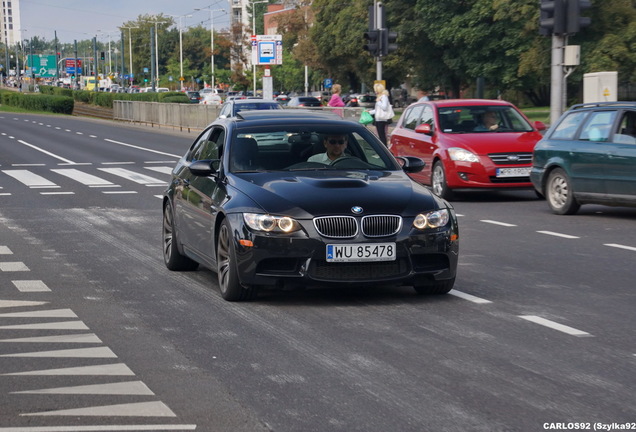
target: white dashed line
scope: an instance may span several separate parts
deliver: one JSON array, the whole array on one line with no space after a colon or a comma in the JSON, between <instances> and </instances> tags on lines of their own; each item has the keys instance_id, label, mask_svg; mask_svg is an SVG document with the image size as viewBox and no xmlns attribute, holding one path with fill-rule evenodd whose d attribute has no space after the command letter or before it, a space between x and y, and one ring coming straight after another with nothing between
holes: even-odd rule
<instances>
[{"instance_id":1,"label":"white dashed line","mask_svg":"<svg viewBox=\"0 0 636 432\"><path fill-rule=\"evenodd\" d=\"M490 220L481 220L481 222L493 224L508 227L516 227L517 225L502 222Z\"/></svg>"},{"instance_id":2,"label":"white dashed line","mask_svg":"<svg viewBox=\"0 0 636 432\"><path fill-rule=\"evenodd\" d=\"M554 236L569 239L577 239L581 237L559 233L548 231L536 231L539 233Z\"/></svg>"},{"instance_id":3,"label":"white dashed line","mask_svg":"<svg viewBox=\"0 0 636 432\"><path fill-rule=\"evenodd\" d=\"M469 301L478 304L485 304L492 303L491 301L484 299L483 299L454 289L449 292L449 294Z\"/></svg>"},{"instance_id":4,"label":"white dashed line","mask_svg":"<svg viewBox=\"0 0 636 432\"><path fill-rule=\"evenodd\" d=\"M531 315L525 315L523 316L518 316L521 318L535 323L570 335L575 336L581 337L586 336L593 336L586 332L564 325L537 316Z\"/></svg>"},{"instance_id":5,"label":"white dashed line","mask_svg":"<svg viewBox=\"0 0 636 432\"><path fill-rule=\"evenodd\" d=\"M636 251L636 247L626 246L627 245L613 244L604 244L604 246L612 247L617 248L633 251Z\"/></svg>"}]
</instances>

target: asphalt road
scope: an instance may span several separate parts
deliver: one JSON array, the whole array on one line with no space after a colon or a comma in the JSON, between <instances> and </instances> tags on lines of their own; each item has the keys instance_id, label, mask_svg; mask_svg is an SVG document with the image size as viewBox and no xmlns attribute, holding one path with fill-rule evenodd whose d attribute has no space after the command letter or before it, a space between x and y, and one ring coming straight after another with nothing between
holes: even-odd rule
<instances>
[{"instance_id":1,"label":"asphalt road","mask_svg":"<svg viewBox=\"0 0 636 432\"><path fill-rule=\"evenodd\" d=\"M584 206L577 216L556 216L530 191L463 194L454 203L460 218L460 267L455 289L447 296L416 296L410 287L263 293L252 303L229 303L221 300L214 273L204 270L181 273L167 271L161 259L161 195L171 168L196 135L65 117L2 114L0 118L0 431L119 431L156 430L322 432L537 431L560 429L593 430L611 423L627 424L636 430L636 329L634 280L636 276L636 209Z\"/></svg>"}]
</instances>

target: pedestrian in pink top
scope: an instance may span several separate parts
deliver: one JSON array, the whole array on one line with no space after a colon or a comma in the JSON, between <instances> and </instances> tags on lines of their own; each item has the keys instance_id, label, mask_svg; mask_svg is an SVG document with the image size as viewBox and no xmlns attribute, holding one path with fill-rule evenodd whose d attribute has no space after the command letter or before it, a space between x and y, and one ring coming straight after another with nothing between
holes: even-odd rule
<instances>
[{"instance_id":1,"label":"pedestrian in pink top","mask_svg":"<svg viewBox=\"0 0 636 432\"><path fill-rule=\"evenodd\" d=\"M334 84L332 87L332 95L330 100L327 106L334 107L344 107L345 105L340 95L341 91L341 84ZM334 110L332 111L343 117L343 110Z\"/></svg>"}]
</instances>

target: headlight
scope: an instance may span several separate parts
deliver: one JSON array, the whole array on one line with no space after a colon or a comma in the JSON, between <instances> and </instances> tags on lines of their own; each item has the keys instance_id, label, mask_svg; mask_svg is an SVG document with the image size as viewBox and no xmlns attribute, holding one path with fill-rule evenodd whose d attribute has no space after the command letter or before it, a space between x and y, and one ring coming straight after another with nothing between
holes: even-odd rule
<instances>
[{"instance_id":1,"label":"headlight","mask_svg":"<svg viewBox=\"0 0 636 432\"><path fill-rule=\"evenodd\" d=\"M467 150L460 148L449 148L448 153L452 161L471 162L479 162L478 157L473 153Z\"/></svg>"},{"instance_id":2,"label":"headlight","mask_svg":"<svg viewBox=\"0 0 636 432\"><path fill-rule=\"evenodd\" d=\"M423 230L427 228L438 228L444 226L448 223L450 215L448 209L443 209L425 213L421 213L416 216L414 221L413 226L418 229Z\"/></svg>"},{"instance_id":3,"label":"headlight","mask_svg":"<svg viewBox=\"0 0 636 432\"><path fill-rule=\"evenodd\" d=\"M248 227L256 231L287 233L299 230L300 226L297 221L289 217L284 216L284 217L265 214L260 214L244 213L243 216L244 220Z\"/></svg>"}]
</instances>

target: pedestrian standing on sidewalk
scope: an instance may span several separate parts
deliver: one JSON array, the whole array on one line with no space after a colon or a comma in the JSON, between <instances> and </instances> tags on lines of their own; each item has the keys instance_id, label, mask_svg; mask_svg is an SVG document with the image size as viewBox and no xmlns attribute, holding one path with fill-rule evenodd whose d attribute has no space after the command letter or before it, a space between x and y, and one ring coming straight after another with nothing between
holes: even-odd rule
<instances>
[{"instance_id":1,"label":"pedestrian standing on sidewalk","mask_svg":"<svg viewBox=\"0 0 636 432\"><path fill-rule=\"evenodd\" d=\"M344 107L345 105L340 95L341 93L341 84L334 84L332 88L332 95L330 100L327 105L330 107ZM332 111L343 117L343 110L340 109Z\"/></svg>"},{"instance_id":2,"label":"pedestrian standing on sidewalk","mask_svg":"<svg viewBox=\"0 0 636 432\"><path fill-rule=\"evenodd\" d=\"M387 90L385 88L381 83L376 83L374 86L374 90L376 94L376 101L374 110L369 112L375 117L375 124L378 136L384 145L388 147L386 132L387 126L391 123L394 116L394 112L390 103Z\"/></svg>"}]
</instances>

